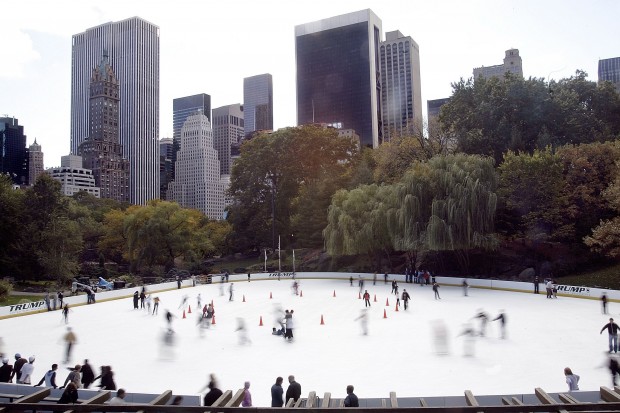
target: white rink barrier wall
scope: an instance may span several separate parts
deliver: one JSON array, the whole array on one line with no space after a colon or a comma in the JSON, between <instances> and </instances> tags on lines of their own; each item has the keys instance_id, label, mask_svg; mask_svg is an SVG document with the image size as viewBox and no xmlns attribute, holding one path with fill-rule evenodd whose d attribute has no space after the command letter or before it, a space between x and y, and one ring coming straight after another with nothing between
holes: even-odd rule
<instances>
[{"instance_id":1,"label":"white rink barrier wall","mask_svg":"<svg viewBox=\"0 0 620 413\"><path fill-rule=\"evenodd\" d=\"M471 278L449 277L436 276L436 280L440 285L462 288L462 283L465 278L470 288L478 288L527 293L534 293L534 282L521 282ZM265 280L308 279L340 279L348 282L351 276L356 284L361 276L366 283L373 283L374 274L367 273L317 272L279 272L271 273L254 273L249 275L252 281ZM558 284L557 289L557 296L599 300L604 291L609 301L620 302L620 291ZM48 311L43 299L39 301L0 307L0 319ZM134 291L141 291L142 285L109 291L100 291L96 293L96 302L100 302L133 297ZM178 288L177 281L146 285L148 293L153 294ZM70 306L88 305L86 294L74 296L66 296L63 301ZM229 274L229 282L248 281L248 273L243 274ZM405 284L405 274L388 274L388 282L395 279L401 284ZM194 280L186 279L181 282L181 288L191 288L194 284ZM216 284L222 282L220 274L214 274L211 283ZM384 274L377 274L377 283L384 283ZM541 282L539 288L541 294L546 294L545 284Z\"/></svg>"}]
</instances>

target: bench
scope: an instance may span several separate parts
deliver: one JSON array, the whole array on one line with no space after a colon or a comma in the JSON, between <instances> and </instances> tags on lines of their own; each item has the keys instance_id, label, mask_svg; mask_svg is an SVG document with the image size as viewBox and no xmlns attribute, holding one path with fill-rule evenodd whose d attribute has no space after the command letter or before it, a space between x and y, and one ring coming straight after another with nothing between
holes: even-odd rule
<instances>
[{"instance_id":1,"label":"bench","mask_svg":"<svg viewBox=\"0 0 620 413\"><path fill-rule=\"evenodd\" d=\"M11 403L16 399L23 397L23 395L21 394L16 394L0 393L0 398L9 399L10 404Z\"/></svg>"},{"instance_id":2,"label":"bench","mask_svg":"<svg viewBox=\"0 0 620 413\"><path fill-rule=\"evenodd\" d=\"M102 404L108 400L110 396L110 391L108 390L106 391L102 391L98 393L94 396L81 402L81 404L87 405L90 404ZM74 411L72 410L68 410L63 413L74 413ZM80 402L79 398L77 402Z\"/></svg>"},{"instance_id":3,"label":"bench","mask_svg":"<svg viewBox=\"0 0 620 413\"><path fill-rule=\"evenodd\" d=\"M49 388L45 388L30 394L22 396L13 402L13 404L37 403L50 395L51 391ZM4 412L9 411L5 407L0 408L0 412Z\"/></svg>"},{"instance_id":4,"label":"bench","mask_svg":"<svg viewBox=\"0 0 620 413\"><path fill-rule=\"evenodd\" d=\"M330 403L331 398L331 394L330 392L326 392L324 393L324 397L323 399L320 407L323 408L328 408Z\"/></svg>"},{"instance_id":5,"label":"bench","mask_svg":"<svg viewBox=\"0 0 620 413\"><path fill-rule=\"evenodd\" d=\"M620 394L604 386L600 386L600 395L602 399L606 402L620 402Z\"/></svg>"},{"instance_id":6,"label":"bench","mask_svg":"<svg viewBox=\"0 0 620 413\"><path fill-rule=\"evenodd\" d=\"M244 389L239 389L231 399L222 407L239 407L241 404L243 400L244 396Z\"/></svg>"}]
</instances>

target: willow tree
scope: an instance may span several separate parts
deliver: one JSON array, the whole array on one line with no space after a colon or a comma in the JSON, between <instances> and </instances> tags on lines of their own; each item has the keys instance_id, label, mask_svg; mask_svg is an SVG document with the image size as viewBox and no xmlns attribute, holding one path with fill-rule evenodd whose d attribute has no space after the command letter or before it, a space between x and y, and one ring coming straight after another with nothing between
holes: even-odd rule
<instances>
[{"instance_id":1,"label":"willow tree","mask_svg":"<svg viewBox=\"0 0 620 413\"><path fill-rule=\"evenodd\" d=\"M405 251L413 268L417 268L421 263L424 254L428 249L426 242L426 227L431 214L431 208L434 196L430 170L428 163L419 162L414 164L394 187L393 191L397 206L388 210L386 215L388 229L395 251Z\"/></svg>"},{"instance_id":2,"label":"willow tree","mask_svg":"<svg viewBox=\"0 0 620 413\"><path fill-rule=\"evenodd\" d=\"M496 188L497 180L492 158L475 155L458 154L454 155L435 157L429 161L430 177L434 197L431 206L431 215L426 227L426 244L430 250L441 251L454 251L462 271L467 272L469 267L469 251L476 248L487 249L495 249L498 244L494 231L494 221L497 202Z\"/></svg>"},{"instance_id":3,"label":"willow tree","mask_svg":"<svg viewBox=\"0 0 620 413\"><path fill-rule=\"evenodd\" d=\"M340 190L333 196L331 204L328 209L327 226L323 232L326 250L333 256L367 254L371 259L376 259L380 264L380 257L384 252L389 259L389 254L392 250L392 244L387 225L386 214L394 200L393 186L380 186L374 185L364 185L350 191Z\"/></svg>"}]
</instances>

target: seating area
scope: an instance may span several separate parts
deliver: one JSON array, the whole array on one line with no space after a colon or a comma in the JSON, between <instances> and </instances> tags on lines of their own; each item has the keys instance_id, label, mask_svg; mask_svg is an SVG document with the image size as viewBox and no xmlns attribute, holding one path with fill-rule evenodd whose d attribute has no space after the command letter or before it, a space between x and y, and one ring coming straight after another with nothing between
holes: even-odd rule
<instances>
[{"instance_id":1,"label":"seating area","mask_svg":"<svg viewBox=\"0 0 620 413\"><path fill-rule=\"evenodd\" d=\"M435 397L398 397L394 391L385 398L359 398L360 408L380 412L395 408L405 409L412 413L423 413L433 409L451 413L484 412L489 413L530 412L555 412L559 413L580 412L620 412L620 386L612 388L601 387L599 391L579 391L571 393L548 393L536 387L533 394L501 395L475 395L469 390L464 391L463 396ZM60 405L56 403L64 390L3 383L0 387L0 412L53 411L69 413L94 412L134 412L139 413L162 412L203 412L217 406L217 412L226 412L240 407L243 397L243 389L224 391L221 397L209 408L201 406L201 397L194 395L184 395L181 405L169 405L173 395L171 390L158 394L126 393L126 404L113 406L105 404L116 392L80 389L78 403L74 405ZM343 408L344 398L333 398L329 392L320 397L312 390L306 398L301 398L295 402L291 398L286 404L285 409L309 409L314 410ZM257 412L272 412L282 408L260 407L252 407Z\"/></svg>"}]
</instances>

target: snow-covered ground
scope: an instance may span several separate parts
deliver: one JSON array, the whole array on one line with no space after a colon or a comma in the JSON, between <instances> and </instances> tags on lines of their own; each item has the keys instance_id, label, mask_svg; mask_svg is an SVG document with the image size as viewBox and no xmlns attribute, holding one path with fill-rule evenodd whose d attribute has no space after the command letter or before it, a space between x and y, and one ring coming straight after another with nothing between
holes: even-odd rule
<instances>
[{"instance_id":1,"label":"snow-covered ground","mask_svg":"<svg viewBox=\"0 0 620 413\"><path fill-rule=\"evenodd\" d=\"M71 310L68 324L78 336L71 363L63 363L65 347L62 338L67 328L59 311L0 320L0 333L7 354L36 355L34 380L38 381L53 363L60 363L59 378L62 383L69 371L64 367L80 363L87 357L98 372L100 365L112 365L117 385L131 392L159 393L170 388L175 394L197 394L206 385L210 372L215 374L222 390L242 388L244 381L250 381L254 406L270 406L270 388L277 376L283 376L286 391L287 375L294 375L302 387L303 396L314 390L320 396L328 390L336 398L344 397L346 385L353 384L358 397L387 397L392 390L400 397L462 395L467 388L475 394L532 393L536 386L550 392L567 391L563 370L567 366L581 377L581 390L598 390L600 385L611 386L611 380L606 366L607 333L598 334L610 316L602 315L599 301L567 298L546 299L544 292L539 295L470 288L469 297L464 297L460 287L440 287L441 300L435 300L431 287L400 283L412 296L409 310L396 310L390 284L365 282L373 301L368 313L368 335L363 335L358 317L364 307L357 286L341 280L301 280L302 297L291 293L291 280L234 282L234 301L228 301L228 284L224 284L222 296L219 283L154 294L161 298L159 314L154 316L143 310L134 310L131 298L76 307ZM472 317L482 308L493 320L502 308L507 316L507 339L500 339L500 321L489 322L486 336L475 339L475 357L464 357L464 337L459 335L467 322L478 330L480 323ZM295 340L291 343L271 334L277 306L294 310ZM202 335L197 327L197 296L200 292L203 303L214 302L216 324ZM448 354L438 355L433 333L440 322L447 328ZM173 313L174 345L164 344L166 308ZM251 344L239 345L238 318L245 319ZM186 294L190 308L178 308ZM618 304L610 303L611 313L618 310Z\"/></svg>"}]
</instances>

